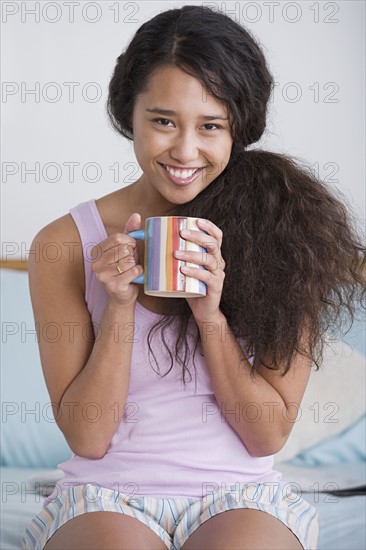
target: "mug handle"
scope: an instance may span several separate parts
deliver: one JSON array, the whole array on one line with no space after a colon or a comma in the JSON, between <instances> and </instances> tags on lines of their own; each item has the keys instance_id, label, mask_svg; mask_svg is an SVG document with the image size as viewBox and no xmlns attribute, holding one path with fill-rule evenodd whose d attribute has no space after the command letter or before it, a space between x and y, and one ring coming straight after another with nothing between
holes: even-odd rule
<instances>
[{"instance_id":1,"label":"mug handle","mask_svg":"<svg viewBox=\"0 0 366 550\"><path fill-rule=\"evenodd\" d=\"M145 240L145 230L141 229L140 230L136 230L128 233L127 234L132 237L139 240ZM143 284L144 284L145 280L144 273L142 273L142 274L130 282L134 283Z\"/></svg>"}]
</instances>

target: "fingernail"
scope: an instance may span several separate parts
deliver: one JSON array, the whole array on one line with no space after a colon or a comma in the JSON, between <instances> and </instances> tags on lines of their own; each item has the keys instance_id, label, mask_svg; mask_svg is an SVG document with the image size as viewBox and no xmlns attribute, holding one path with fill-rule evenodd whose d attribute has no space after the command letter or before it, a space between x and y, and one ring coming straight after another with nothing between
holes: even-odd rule
<instances>
[{"instance_id":1,"label":"fingernail","mask_svg":"<svg viewBox=\"0 0 366 550\"><path fill-rule=\"evenodd\" d=\"M190 230L183 229L182 231L181 229L181 233L183 236L187 236L191 234Z\"/></svg>"}]
</instances>

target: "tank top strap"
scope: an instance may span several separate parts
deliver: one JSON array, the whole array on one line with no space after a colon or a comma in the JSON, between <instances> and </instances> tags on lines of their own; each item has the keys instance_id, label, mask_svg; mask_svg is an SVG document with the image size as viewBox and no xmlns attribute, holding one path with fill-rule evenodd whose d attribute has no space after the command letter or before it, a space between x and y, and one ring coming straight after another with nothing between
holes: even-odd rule
<instances>
[{"instance_id":1,"label":"tank top strap","mask_svg":"<svg viewBox=\"0 0 366 550\"><path fill-rule=\"evenodd\" d=\"M91 255L91 251L94 246L105 240L108 236L94 199L81 203L70 209L69 213L70 213L77 227L79 233L83 251L85 279L85 298L87 303L90 304L90 294L93 276L94 274L91 268L92 260Z\"/></svg>"}]
</instances>

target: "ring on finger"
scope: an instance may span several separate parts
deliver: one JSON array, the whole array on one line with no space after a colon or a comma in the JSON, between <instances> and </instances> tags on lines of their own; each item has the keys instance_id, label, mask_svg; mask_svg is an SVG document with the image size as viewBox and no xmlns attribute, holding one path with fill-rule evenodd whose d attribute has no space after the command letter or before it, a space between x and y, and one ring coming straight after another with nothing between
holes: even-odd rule
<instances>
[{"instance_id":1,"label":"ring on finger","mask_svg":"<svg viewBox=\"0 0 366 550\"><path fill-rule=\"evenodd\" d=\"M117 265L116 268L119 275L123 274L124 272L124 271L120 269L119 265Z\"/></svg>"}]
</instances>

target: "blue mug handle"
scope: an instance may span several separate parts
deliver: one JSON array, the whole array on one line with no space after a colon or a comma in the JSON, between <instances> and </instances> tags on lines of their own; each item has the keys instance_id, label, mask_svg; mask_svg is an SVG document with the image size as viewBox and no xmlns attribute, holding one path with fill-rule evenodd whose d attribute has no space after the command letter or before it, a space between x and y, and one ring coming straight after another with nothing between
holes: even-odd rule
<instances>
[{"instance_id":1,"label":"blue mug handle","mask_svg":"<svg viewBox=\"0 0 366 550\"><path fill-rule=\"evenodd\" d=\"M141 229L140 230L136 230L128 233L128 235L136 239L141 240L145 240L145 230ZM145 283L145 277L143 272L142 274L130 282L134 283L143 284Z\"/></svg>"}]
</instances>

